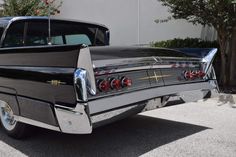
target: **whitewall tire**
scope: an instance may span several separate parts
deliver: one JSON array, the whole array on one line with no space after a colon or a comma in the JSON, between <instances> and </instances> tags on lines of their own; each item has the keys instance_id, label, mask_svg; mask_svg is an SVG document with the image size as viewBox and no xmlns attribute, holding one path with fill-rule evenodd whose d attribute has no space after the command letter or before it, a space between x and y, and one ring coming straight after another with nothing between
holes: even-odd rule
<instances>
[{"instance_id":1,"label":"whitewall tire","mask_svg":"<svg viewBox=\"0 0 236 157\"><path fill-rule=\"evenodd\" d=\"M2 101L1 100L0 107L0 122L4 131L8 134L7 135L11 136L11 137L19 139L25 137L27 129L27 125L22 123L18 122L15 118L13 111L10 106L6 103Z\"/></svg>"}]
</instances>

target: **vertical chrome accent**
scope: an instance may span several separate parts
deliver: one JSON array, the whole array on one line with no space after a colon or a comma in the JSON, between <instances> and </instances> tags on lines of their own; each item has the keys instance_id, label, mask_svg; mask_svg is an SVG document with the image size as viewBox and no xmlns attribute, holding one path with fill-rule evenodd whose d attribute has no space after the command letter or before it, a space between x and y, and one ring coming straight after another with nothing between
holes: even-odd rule
<instances>
[{"instance_id":1,"label":"vertical chrome accent","mask_svg":"<svg viewBox=\"0 0 236 157\"><path fill-rule=\"evenodd\" d=\"M206 74L207 74L209 70L211 65L212 65L213 60L218 50L219 49L215 48L211 50L207 56L202 59L202 62L205 63L204 69L203 69Z\"/></svg>"},{"instance_id":2,"label":"vertical chrome accent","mask_svg":"<svg viewBox=\"0 0 236 157\"><path fill-rule=\"evenodd\" d=\"M94 72L93 68L93 64L91 60L90 50L89 50L88 46L84 45L82 45L82 47L80 51L79 57L78 59L77 68L86 70L86 77L85 75L86 86L88 93L92 95L96 95L96 86Z\"/></svg>"},{"instance_id":3,"label":"vertical chrome accent","mask_svg":"<svg viewBox=\"0 0 236 157\"><path fill-rule=\"evenodd\" d=\"M77 101L81 101L86 102L87 100L87 82L86 84L87 76L87 71L83 69L77 69L74 73L74 82L76 91Z\"/></svg>"}]
</instances>

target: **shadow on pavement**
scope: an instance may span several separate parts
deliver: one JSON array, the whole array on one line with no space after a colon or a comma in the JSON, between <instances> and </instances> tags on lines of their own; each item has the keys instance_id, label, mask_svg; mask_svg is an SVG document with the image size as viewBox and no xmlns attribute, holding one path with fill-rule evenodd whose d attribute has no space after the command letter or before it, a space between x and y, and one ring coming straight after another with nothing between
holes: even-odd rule
<instances>
[{"instance_id":1,"label":"shadow on pavement","mask_svg":"<svg viewBox=\"0 0 236 157\"><path fill-rule=\"evenodd\" d=\"M3 132L0 128L0 140L28 156L54 156L58 157L63 156L69 157L70 156L82 156L91 157L89 156L116 157L125 156L134 157L139 156L161 146L177 140L194 134L210 128L205 127L201 126L166 120L164 119L155 118L144 116L139 115L132 117L113 124L98 128L94 130L93 134L89 135L69 135L47 130L41 129L36 129L36 131L32 132L33 135L29 138L25 140L21 141L15 140L7 136Z\"/></svg>"}]
</instances>

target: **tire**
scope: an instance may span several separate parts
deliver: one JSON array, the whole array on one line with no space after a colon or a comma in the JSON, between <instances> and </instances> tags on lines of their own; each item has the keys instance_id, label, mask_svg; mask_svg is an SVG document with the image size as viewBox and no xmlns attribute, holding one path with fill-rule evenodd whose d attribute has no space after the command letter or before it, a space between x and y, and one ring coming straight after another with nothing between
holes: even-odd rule
<instances>
[{"instance_id":1,"label":"tire","mask_svg":"<svg viewBox=\"0 0 236 157\"><path fill-rule=\"evenodd\" d=\"M211 98L212 94L213 93L209 90L207 91L205 91L203 99L207 99Z\"/></svg>"},{"instance_id":2,"label":"tire","mask_svg":"<svg viewBox=\"0 0 236 157\"><path fill-rule=\"evenodd\" d=\"M27 124L21 123L15 120L14 114L10 106L6 103L1 103L0 108L0 122L2 127L4 131L7 135L16 139L21 139L26 137L28 129L28 125Z\"/></svg>"}]
</instances>

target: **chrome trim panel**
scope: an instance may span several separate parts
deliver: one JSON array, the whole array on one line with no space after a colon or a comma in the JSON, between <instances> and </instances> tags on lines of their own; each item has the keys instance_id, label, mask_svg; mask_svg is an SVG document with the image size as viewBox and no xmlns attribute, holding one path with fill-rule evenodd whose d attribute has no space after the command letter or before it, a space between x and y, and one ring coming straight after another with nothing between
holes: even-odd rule
<instances>
[{"instance_id":1,"label":"chrome trim panel","mask_svg":"<svg viewBox=\"0 0 236 157\"><path fill-rule=\"evenodd\" d=\"M92 126L90 120L89 114L87 113L86 106L88 105L84 104L77 104L76 108L75 109L71 108L65 108L64 106L56 105L55 108L56 117L57 117L59 125L60 128L63 133L76 134L88 134L92 132Z\"/></svg>"},{"instance_id":2,"label":"chrome trim panel","mask_svg":"<svg viewBox=\"0 0 236 157\"><path fill-rule=\"evenodd\" d=\"M205 73L208 73L209 70L211 65L212 65L213 60L217 53L218 50L219 49L215 48L213 49L209 52L207 56L202 59L202 62L205 63L204 68Z\"/></svg>"},{"instance_id":3,"label":"chrome trim panel","mask_svg":"<svg viewBox=\"0 0 236 157\"><path fill-rule=\"evenodd\" d=\"M87 71L82 69L77 69L74 73L74 81L76 92L77 101L82 101L86 102L88 100L87 95L87 81L86 83L87 75Z\"/></svg>"},{"instance_id":4,"label":"chrome trim panel","mask_svg":"<svg viewBox=\"0 0 236 157\"><path fill-rule=\"evenodd\" d=\"M180 61L187 62L185 61L192 62L199 62L202 60L198 58L193 58L175 57L163 57L153 56L151 57L146 57L138 58L140 57L132 58L117 59L107 60L95 60L93 61L94 67L95 68L105 67L110 66L132 65L140 65L144 64L147 65L152 66L156 64L160 64L160 65L168 61L173 60L176 62L182 62Z\"/></svg>"},{"instance_id":5,"label":"chrome trim panel","mask_svg":"<svg viewBox=\"0 0 236 157\"><path fill-rule=\"evenodd\" d=\"M124 72L128 71L143 70L155 69L180 68L188 67L189 68L198 68L201 63L201 59L199 58L189 58L175 57L177 58L169 57L146 57L142 58L134 58L122 59L102 60L97 60L93 61L94 68L95 74L96 76L105 74L114 73Z\"/></svg>"},{"instance_id":6,"label":"chrome trim panel","mask_svg":"<svg viewBox=\"0 0 236 157\"><path fill-rule=\"evenodd\" d=\"M59 127L55 126L49 125L48 124L37 121L27 118L19 116L14 115L15 119L20 122L35 126L47 129L56 131L60 132L61 131Z\"/></svg>"},{"instance_id":7,"label":"chrome trim panel","mask_svg":"<svg viewBox=\"0 0 236 157\"><path fill-rule=\"evenodd\" d=\"M83 45L83 48L81 48L79 55L77 66L77 68L83 69L87 71L86 76L86 85L88 92L92 95L96 95L96 86L94 73L93 66L91 59L90 51L88 47L85 45Z\"/></svg>"},{"instance_id":8,"label":"chrome trim panel","mask_svg":"<svg viewBox=\"0 0 236 157\"><path fill-rule=\"evenodd\" d=\"M109 110L131 104L146 100L148 100L159 97L169 95L175 94L184 91L200 90L205 89L213 89L216 87L211 84L213 82L202 82L200 83L195 83L178 85L174 85L161 87L143 90L124 94L119 95L105 98L97 99L89 102L89 104L90 114L94 114L108 110Z\"/></svg>"},{"instance_id":9,"label":"chrome trim panel","mask_svg":"<svg viewBox=\"0 0 236 157\"><path fill-rule=\"evenodd\" d=\"M136 108L141 105L143 105L144 108L146 106L142 104L136 104L134 105L125 107L111 111L103 113L97 115L91 116L91 120L93 124L96 123L106 120L110 119L114 117L124 113L128 111ZM142 111L141 109L139 112Z\"/></svg>"},{"instance_id":10,"label":"chrome trim panel","mask_svg":"<svg viewBox=\"0 0 236 157\"><path fill-rule=\"evenodd\" d=\"M168 64L166 65L158 65L142 66L138 67L126 68L122 68L109 70L105 70L99 71L100 72L95 71L95 75L98 75L107 74L107 72L110 73L115 73L124 72L131 71L142 70L157 69L162 69L173 68L173 65ZM197 66L192 64L188 64L187 67L192 68L198 67Z\"/></svg>"}]
</instances>

